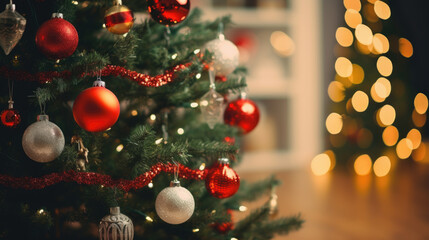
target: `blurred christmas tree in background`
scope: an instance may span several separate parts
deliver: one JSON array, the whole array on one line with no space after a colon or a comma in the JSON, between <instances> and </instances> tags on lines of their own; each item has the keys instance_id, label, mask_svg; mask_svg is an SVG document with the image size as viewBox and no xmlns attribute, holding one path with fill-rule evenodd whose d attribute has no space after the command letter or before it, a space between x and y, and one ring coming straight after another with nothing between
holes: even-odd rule
<instances>
[{"instance_id":1,"label":"blurred christmas tree in background","mask_svg":"<svg viewBox=\"0 0 429 240\"><path fill-rule=\"evenodd\" d=\"M428 98L422 93L416 93L419 89L414 89L407 83L411 74L407 71L409 63L408 59L413 56L413 46L408 39L398 36L398 30L391 20L391 9L387 3L379 0L362 1L358 0L344 0L345 13L344 18L346 26L337 28L335 37L338 43L335 52L338 57L335 63L335 80L330 82L327 93L332 103L325 123L328 133L327 140L330 149L315 157L312 162L312 171L317 175L322 175L326 173L337 165L351 166L358 175L368 175L373 171L376 176L381 177L387 175L397 164L399 160L411 158L417 161L422 161L426 153L426 146L422 142L421 128L425 126Z\"/></svg>"},{"instance_id":2,"label":"blurred christmas tree in background","mask_svg":"<svg viewBox=\"0 0 429 240\"><path fill-rule=\"evenodd\" d=\"M219 18L212 22L202 22L198 20L202 13L197 9L190 10L190 2L186 0L127 1L125 6L119 0L112 5L111 1L51 1L47 0L27 1L6 2L6 10L0 14L0 43L6 55L0 55L0 77L2 81L0 104L5 110L1 113L0 168L0 239L259 239L270 239L276 234L284 234L301 227L302 221L299 216L273 219L277 198L270 190L280 183L274 178L251 184L241 181L233 168L240 160L239 149L240 137L255 128L259 119L258 106L245 96L245 68L238 67L238 51L236 46L224 38L223 27L232 23L229 17ZM232 220L235 211L245 211L243 203L271 194L271 200L238 222Z\"/></svg>"}]
</instances>

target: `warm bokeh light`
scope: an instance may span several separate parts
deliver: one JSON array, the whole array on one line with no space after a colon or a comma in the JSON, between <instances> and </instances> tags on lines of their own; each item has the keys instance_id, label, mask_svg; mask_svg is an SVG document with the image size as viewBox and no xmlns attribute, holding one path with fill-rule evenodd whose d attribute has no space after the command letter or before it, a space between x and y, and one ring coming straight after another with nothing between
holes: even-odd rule
<instances>
[{"instance_id":1,"label":"warm bokeh light","mask_svg":"<svg viewBox=\"0 0 429 240\"><path fill-rule=\"evenodd\" d=\"M377 113L377 122L378 122L380 126L387 126L392 125L395 120L396 116L396 112L394 108L390 105L385 105L379 109Z\"/></svg>"},{"instance_id":2,"label":"warm bokeh light","mask_svg":"<svg viewBox=\"0 0 429 240\"><path fill-rule=\"evenodd\" d=\"M375 86L376 84L374 83L371 88L370 93L370 94L372 98L375 102L380 103L384 101L385 99L386 98L381 98L377 93L375 90Z\"/></svg>"},{"instance_id":3,"label":"warm bokeh light","mask_svg":"<svg viewBox=\"0 0 429 240\"><path fill-rule=\"evenodd\" d=\"M350 60L344 57L338 57L335 63L335 69L338 75L342 77L349 77L352 73L353 69L352 64Z\"/></svg>"},{"instance_id":4,"label":"warm bokeh light","mask_svg":"<svg viewBox=\"0 0 429 240\"><path fill-rule=\"evenodd\" d=\"M394 146L397 142L399 138L399 133L398 129L394 126L388 126L383 130L382 137L383 141L386 146Z\"/></svg>"},{"instance_id":5,"label":"warm bokeh light","mask_svg":"<svg viewBox=\"0 0 429 240\"><path fill-rule=\"evenodd\" d=\"M352 10L360 11L361 9L361 4L360 0L344 0L343 3L346 9L354 9Z\"/></svg>"},{"instance_id":6,"label":"warm bokeh light","mask_svg":"<svg viewBox=\"0 0 429 240\"><path fill-rule=\"evenodd\" d=\"M414 106L417 113L421 114L425 114L428 108L428 99L425 94L422 93L418 93L415 98L414 101Z\"/></svg>"},{"instance_id":7,"label":"warm bokeh light","mask_svg":"<svg viewBox=\"0 0 429 240\"><path fill-rule=\"evenodd\" d=\"M371 158L367 154L363 154L356 158L355 162L354 163L354 169L356 173L357 174L363 176L363 175L367 175L370 173L372 164Z\"/></svg>"},{"instance_id":8,"label":"warm bokeh light","mask_svg":"<svg viewBox=\"0 0 429 240\"><path fill-rule=\"evenodd\" d=\"M384 34L376 33L373 37L373 46L375 50L376 50L378 54L382 54L388 52L390 47L389 42L389 41L386 36L382 35Z\"/></svg>"},{"instance_id":9,"label":"warm bokeh light","mask_svg":"<svg viewBox=\"0 0 429 240\"><path fill-rule=\"evenodd\" d=\"M386 176L389 172L391 168L391 163L390 159L386 156L381 156L374 162L373 169L374 173L377 177L381 177Z\"/></svg>"},{"instance_id":10,"label":"warm bokeh light","mask_svg":"<svg viewBox=\"0 0 429 240\"><path fill-rule=\"evenodd\" d=\"M377 16L381 19L385 20L389 18L390 18L391 14L390 7L384 2L379 0L374 2L374 10Z\"/></svg>"},{"instance_id":11,"label":"warm bokeh light","mask_svg":"<svg viewBox=\"0 0 429 240\"><path fill-rule=\"evenodd\" d=\"M354 84L359 84L363 82L364 78L364 71L362 67L360 65L356 64L352 64L353 70L352 69L352 74L349 78L350 82Z\"/></svg>"},{"instance_id":12,"label":"warm bokeh light","mask_svg":"<svg viewBox=\"0 0 429 240\"><path fill-rule=\"evenodd\" d=\"M320 176L326 174L330 169L331 165L331 161L329 157L325 152L314 157L311 163L311 168L314 175Z\"/></svg>"},{"instance_id":13,"label":"warm bokeh light","mask_svg":"<svg viewBox=\"0 0 429 240\"><path fill-rule=\"evenodd\" d=\"M293 40L284 32L280 31L275 31L271 34L270 39L270 41L272 46L276 51L280 55L285 57L289 56L293 54L295 50L295 44Z\"/></svg>"},{"instance_id":14,"label":"warm bokeh light","mask_svg":"<svg viewBox=\"0 0 429 240\"><path fill-rule=\"evenodd\" d=\"M344 91L345 89L343 84L337 81L333 81L329 84L328 89L328 95L333 102L341 102L345 97Z\"/></svg>"},{"instance_id":15,"label":"warm bokeh light","mask_svg":"<svg viewBox=\"0 0 429 240\"><path fill-rule=\"evenodd\" d=\"M391 75L393 70L393 65L390 59L384 56L380 56L377 61L377 69L381 75L387 77Z\"/></svg>"},{"instance_id":16,"label":"warm bokeh light","mask_svg":"<svg viewBox=\"0 0 429 240\"><path fill-rule=\"evenodd\" d=\"M417 110L413 110L412 117L413 124L417 127L423 127L425 125L426 121L426 114L420 114L415 111Z\"/></svg>"},{"instance_id":17,"label":"warm bokeh light","mask_svg":"<svg viewBox=\"0 0 429 240\"><path fill-rule=\"evenodd\" d=\"M369 45L371 44L373 39L373 35L372 31L368 26L363 24L360 24L356 26L355 32L355 36L357 40L361 43L365 45Z\"/></svg>"},{"instance_id":18,"label":"warm bokeh light","mask_svg":"<svg viewBox=\"0 0 429 240\"><path fill-rule=\"evenodd\" d=\"M399 51L403 57L410 58L413 54L413 47L411 43L408 39L404 38L400 38L399 41Z\"/></svg>"},{"instance_id":19,"label":"warm bokeh light","mask_svg":"<svg viewBox=\"0 0 429 240\"><path fill-rule=\"evenodd\" d=\"M411 155L413 148L413 144L410 139L404 138L397 143L396 150L397 156L401 159L406 159Z\"/></svg>"},{"instance_id":20,"label":"warm bokeh light","mask_svg":"<svg viewBox=\"0 0 429 240\"><path fill-rule=\"evenodd\" d=\"M340 132L341 132L343 126L343 122L342 118L340 114L334 112L334 113L329 114L329 115L326 120L326 125L327 131L331 134L337 134Z\"/></svg>"},{"instance_id":21,"label":"warm bokeh light","mask_svg":"<svg viewBox=\"0 0 429 240\"><path fill-rule=\"evenodd\" d=\"M379 97L386 99L390 94L391 92L391 84L389 80L383 77L381 77L377 79L377 80L374 87L375 91Z\"/></svg>"},{"instance_id":22,"label":"warm bokeh light","mask_svg":"<svg viewBox=\"0 0 429 240\"><path fill-rule=\"evenodd\" d=\"M379 103L382 102L390 95L391 91L391 85L389 80L383 77L381 77L372 85L371 90L371 97L372 97L374 101Z\"/></svg>"},{"instance_id":23,"label":"warm bokeh light","mask_svg":"<svg viewBox=\"0 0 429 240\"><path fill-rule=\"evenodd\" d=\"M348 47L352 45L354 40L353 33L347 28L343 27L339 27L336 31L336 39L339 45L343 46L344 47Z\"/></svg>"},{"instance_id":24,"label":"warm bokeh light","mask_svg":"<svg viewBox=\"0 0 429 240\"><path fill-rule=\"evenodd\" d=\"M352 105L356 112L362 112L366 110L368 106L369 102L369 98L368 98L367 94L360 90L355 92L351 100Z\"/></svg>"},{"instance_id":25,"label":"warm bokeh light","mask_svg":"<svg viewBox=\"0 0 429 240\"><path fill-rule=\"evenodd\" d=\"M420 145L421 144L422 136L419 130L415 129L411 129L408 133L406 138L410 140L412 142L413 148L413 149L417 149Z\"/></svg>"},{"instance_id":26,"label":"warm bokeh light","mask_svg":"<svg viewBox=\"0 0 429 240\"><path fill-rule=\"evenodd\" d=\"M351 28L355 28L360 24L362 23L362 18L361 14L357 11L353 9L348 9L345 13L345 21L347 25Z\"/></svg>"}]
</instances>

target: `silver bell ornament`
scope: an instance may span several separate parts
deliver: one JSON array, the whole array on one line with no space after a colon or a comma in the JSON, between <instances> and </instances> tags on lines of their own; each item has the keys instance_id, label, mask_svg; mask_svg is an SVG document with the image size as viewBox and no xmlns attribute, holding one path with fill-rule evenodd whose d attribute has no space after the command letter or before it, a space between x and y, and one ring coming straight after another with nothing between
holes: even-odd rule
<instances>
[{"instance_id":1,"label":"silver bell ornament","mask_svg":"<svg viewBox=\"0 0 429 240\"><path fill-rule=\"evenodd\" d=\"M210 41L205 44L204 49L209 51L212 55L212 66L215 70L216 76L223 77L228 75L235 70L239 63L239 51L235 44L230 41L225 39L225 36L220 32L218 38Z\"/></svg>"},{"instance_id":2,"label":"silver bell ornament","mask_svg":"<svg viewBox=\"0 0 429 240\"><path fill-rule=\"evenodd\" d=\"M4 51L7 56L17 44L21 38L24 32L26 24L26 19L17 12L15 10L15 4L12 4L12 1L9 2L11 3L6 5L6 9L0 13L0 45Z\"/></svg>"},{"instance_id":3,"label":"silver bell ornament","mask_svg":"<svg viewBox=\"0 0 429 240\"><path fill-rule=\"evenodd\" d=\"M22 138L22 144L24 151L29 158L37 162L42 163L50 162L59 156L64 149L65 141L63 133L59 127L55 124L49 121L48 115L37 115L37 121L29 126L25 131Z\"/></svg>"},{"instance_id":4,"label":"silver bell ornament","mask_svg":"<svg viewBox=\"0 0 429 240\"><path fill-rule=\"evenodd\" d=\"M110 210L110 214L102 218L99 225L99 240L132 240L134 237L134 228L132 220L127 216L121 213L120 212L120 207L111 207Z\"/></svg>"},{"instance_id":5,"label":"silver bell ornament","mask_svg":"<svg viewBox=\"0 0 429 240\"><path fill-rule=\"evenodd\" d=\"M176 180L171 182L170 186L162 190L158 195L156 199L155 206L156 211L158 216L167 223L172 224L180 224L186 222L193 214L195 207L195 203L194 199L192 195L187 189L180 186L180 182Z\"/></svg>"}]
</instances>

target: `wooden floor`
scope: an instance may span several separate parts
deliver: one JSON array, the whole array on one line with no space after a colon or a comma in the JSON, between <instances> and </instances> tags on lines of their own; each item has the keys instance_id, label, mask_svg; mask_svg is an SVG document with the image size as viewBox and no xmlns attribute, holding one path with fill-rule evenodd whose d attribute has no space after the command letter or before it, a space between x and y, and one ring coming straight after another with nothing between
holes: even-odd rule
<instances>
[{"instance_id":1,"label":"wooden floor","mask_svg":"<svg viewBox=\"0 0 429 240\"><path fill-rule=\"evenodd\" d=\"M314 176L309 170L292 170L285 172L279 172L274 174L283 182L277 191L279 202L279 216L286 216L292 214L301 213L306 222L301 230L292 233L287 236L278 236L275 240L291 239L298 240L423 240L429 239L429 165L408 164L396 167L396 171L385 177L380 178L373 176L356 176L348 171L335 171L323 176ZM241 177L249 182L265 178L273 173L240 173ZM258 202L248 204L249 209L266 201L267 197ZM240 219L243 215L239 212L236 219Z\"/></svg>"}]
</instances>

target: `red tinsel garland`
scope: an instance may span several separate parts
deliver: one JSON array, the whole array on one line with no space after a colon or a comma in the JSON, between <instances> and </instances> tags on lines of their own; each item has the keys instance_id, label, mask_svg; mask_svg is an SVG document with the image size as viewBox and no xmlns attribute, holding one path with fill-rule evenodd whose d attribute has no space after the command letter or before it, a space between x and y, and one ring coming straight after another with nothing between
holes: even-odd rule
<instances>
[{"instance_id":1,"label":"red tinsel garland","mask_svg":"<svg viewBox=\"0 0 429 240\"><path fill-rule=\"evenodd\" d=\"M156 76L152 76L127 69L123 67L112 65L108 65L101 70L101 76L120 76L134 81L143 86L150 87L157 87L162 86L169 83L173 81L175 72L182 70L190 66L192 64L188 63L186 64L180 64L176 66L169 70L167 70L162 74ZM71 71L67 70L59 72L53 71L41 72L34 74L29 73L25 71L17 70L12 70L2 66L0 69L0 75L4 77L20 81L36 81L40 83L48 83L52 82L54 78L61 78L66 79L71 77ZM84 72L79 75L80 77L89 76L95 76L99 73L96 71L92 71L88 72Z\"/></svg>"},{"instance_id":2,"label":"red tinsel garland","mask_svg":"<svg viewBox=\"0 0 429 240\"><path fill-rule=\"evenodd\" d=\"M120 179L113 179L108 175L92 172L77 172L72 170L61 173L53 173L40 177L16 177L5 175L0 175L0 185L2 185L13 188L20 188L29 190L40 189L62 182L75 182L79 184L92 185L101 185L105 187L118 188L126 192L130 191L132 189L139 189L148 185L156 175L162 172L170 173L174 173L175 169L177 166L173 164L165 164L159 163L151 167L151 170L138 176L134 180ZM179 177L185 179L204 180L207 174L207 170L193 170L179 164Z\"/></svg>"}]
</instances>

